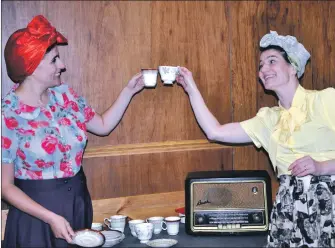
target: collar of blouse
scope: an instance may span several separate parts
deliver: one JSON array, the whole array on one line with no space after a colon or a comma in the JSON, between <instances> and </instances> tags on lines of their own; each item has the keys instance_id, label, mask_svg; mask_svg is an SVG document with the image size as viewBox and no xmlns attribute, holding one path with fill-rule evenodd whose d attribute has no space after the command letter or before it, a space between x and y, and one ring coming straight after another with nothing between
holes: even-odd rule
<instances>
[{"instance_id":1,"label":"collar of blouse","mask_svg":"<svg viewBox=\"0 0 335 248\"><path fill-rule=\"evenodd\" d=\"M9 99L12 110L20 117L27 120L32 120L36 119L39 115L41 111L45 111L47 110L47 106L36 107L25 104L20 101L18 97L15 93L15 91L18 86L19 85L15 85L11 90L10 99ZM49 96L50 96L48 105L52 105L56 103L56 100L54 94L51 94L51 90L47 90L49 91Z\"/></svg>"},{"instance_id":2,"label":"collar of blouse","mask_svg":"<svg viewBox=\"0 0 335 248\"><path fill-rule=\"evenodd\" d=\"M294 131L299 131L302 125L310 120L309 118L307 106L308 106L307 101L307 97L306 90L300 85L299 85L294 96L293 100L292 105L289 109L286 109L278 102L280 111L279 119L275 127L275 131L280 131L279 137L279 141L285 143L290 138Z\"/></svg>"}]
</instances>

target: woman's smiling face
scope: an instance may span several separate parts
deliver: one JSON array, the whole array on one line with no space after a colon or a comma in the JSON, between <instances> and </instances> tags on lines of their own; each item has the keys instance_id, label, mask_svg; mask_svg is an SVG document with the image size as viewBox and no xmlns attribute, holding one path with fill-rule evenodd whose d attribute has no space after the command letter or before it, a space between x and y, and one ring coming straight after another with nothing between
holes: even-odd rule
<instances>
[{"instance_id":1,"label":"woman's smiling face","mask_svg":"<svg viewBox=\"0 0 335 248\"><path fill-rule=\"evenodd\" d=\"M283 56L280 52L274 49L269 49L262 52L260 57L259 72L259 76L266 90L275 90L284 85L289 83L290 79L296 75L296 71L293 66L286 61Z\"/></svg>"},{"instance_id":2,"label":"woman's smiling face","mask_svg":"<svg viewBox=\"0 0 335 248\"><path fill-rule=\"evenodd\" d=\"M65 70L65 66L61 59L60 59L58 50L57 46L55 46L47 53L46 53L44 57L38 66L30 77L34 80L36 80L46 85L48 88L60 85L61 81L60 77L62 72Z\"/></svg>"}]
</instances>

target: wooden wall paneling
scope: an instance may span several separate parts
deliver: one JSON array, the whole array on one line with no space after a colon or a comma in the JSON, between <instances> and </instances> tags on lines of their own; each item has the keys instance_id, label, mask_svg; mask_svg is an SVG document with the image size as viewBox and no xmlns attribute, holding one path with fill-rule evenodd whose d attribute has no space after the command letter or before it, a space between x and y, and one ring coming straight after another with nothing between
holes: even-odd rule
<instances>
[{"instance_id":1,"label":"wooden wall paneling","mask_svg":"<svg viewBox=\"0 0 335 248\"><path fill-rule=\"evenodd\" d=\"M195 79L197 85L209 108L220 122L226 122L231 120L230 108L229 77L228 36L227 29L226 2L191 1L152 1L152 60L154 65L177 65L184 66L191 70ZM188 97L181 88L175 84L171 87L162 85L160 82L156 89L157 93L161 96L159 106L154 109L156 116L164 116L162 120L155 122L156 131L161 133L163 140L185 140L205 138L197 124L189 103Z\"/></svg>"},{"instance_id":2,"label":"wooden wall paneling","mask_svg":"<svg viewBox=\"0 0 335 248\"><path fill-rule=\"evenodd\" d=\"M230 4L230 26L229 30L230 38L231 87L232 101L233 121L239 122L253 117L257 111L257 94L258 74L255 70L258 56L258 53L256 49L258 37L254 31L257 27L255 22L257 10L260 2L253 2L234 2ZM234 148L233 165L233 169L254 169L258 168L257 160L257 154L255 150L251 148Z\"/></svg>"},{"instance_id":3,"label":"wooden wall paneling","mask_svg":"<svg viewBox=\"0 0 335 248\"><path fill-rule=\"evenodd\" d=\"M325 27L326 25L326 32L325 37L327 37L327 46L331 48L330 49L328 49L329 54L325 54L326 61L327 59L329 63L329 77L328 81L330 87L335 87L335 69L334 71L335 65L335 30L335 17L333 13L334 13L335 9L335 2L328 2L328 11L326 15L330 21L327 21Z\"/></svg>"},{"instance_id":4,"label":"wooden wall paneling","mask_svg":"<svg viewBox=\"0 0 335 248\"><path fill-rule=\"evenodd\" d=\"M324 89L328 87L335 87L334 73L335 63L334 53L335 47L335 24L334 26L335 16L333 12L335 9L335 3L331 1L323 2L313 1L301 5L300 20L301 18L301 41L309 52L311 53L311 58L309 63L306 68L306 74L303 79L303 86L308 89Z\"/></svg>"},{"instance_id":5,"label":"wooden wall paneling","mask_svg":"<svg viewBox=\"0 0 335 248\"><path fill-rule=\"evenodd\" d=\"M231 155L231 148L225 149L203 150L172 152L148 154L141 154L118 156L85 158L83 162L90 192L93 199L100 199L111 198L144 194L150 194L184 190L184 181L188 172L193 171L232 169L229 158Z\"/></svg>"},{"instance_id":6,"label":"wooden wall paneling","mask_svg":"<svg viewBox=\"0 0 335 248\"><path fill-rule=\"evenodd\" d=\"M130 155L147 154L159 153L168 152L193 151L200 150L208 150L221 149L226 147L215 143L211 143L207 140L203 139L201 140L193 140L175 141L155 142L136 144L129 144L113 146L97 146L93 148L86 149L84 156L86 158L112 156Z\"/></svg>"}]
</instances>

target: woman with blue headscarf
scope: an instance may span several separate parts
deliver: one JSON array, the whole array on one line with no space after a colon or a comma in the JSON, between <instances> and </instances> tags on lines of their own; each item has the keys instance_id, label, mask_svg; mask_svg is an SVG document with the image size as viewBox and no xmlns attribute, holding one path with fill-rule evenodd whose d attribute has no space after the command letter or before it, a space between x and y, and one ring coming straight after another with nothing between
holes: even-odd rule
<instances>
[{"instance_id":1,"label":"woman with blue headscarf","mask_svg":"<svg viewBox=\"0 0 335 248\"><path fill-rule=\"evenodd\" d=\"M248 143L253 142L258 148L263 147L267 151L280 182L279 188L271 215L267 247L335 247L335 120L335 112L332 105L335 98L335 88L329 88L319 91L305 90L299 83L299 79L303 74L310 55L301 43L293 36L282 36L272 31L260 40L260 51L259 76L265 88L275 92L279 100L278 106L261 108L255 117L249 120L221 125L208 109L195 83L191 72L185 68L181 68L177 80L187 93L198 122L210 140L231 143Z\"/></svg>"}]
</instances>

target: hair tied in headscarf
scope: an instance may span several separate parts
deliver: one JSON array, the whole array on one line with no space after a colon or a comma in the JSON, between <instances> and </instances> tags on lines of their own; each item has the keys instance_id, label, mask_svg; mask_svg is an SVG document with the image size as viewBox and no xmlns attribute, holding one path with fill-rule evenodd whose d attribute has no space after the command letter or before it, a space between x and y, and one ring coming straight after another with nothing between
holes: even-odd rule
<instances>
[{"instance_id":1,"label":"hair tied in headscarf","mask_svg":"<svg viewBox=\"0 0 335 248\"><path fill-rule=\"evenodd\" d=\"M18 83L22 82L25 78L33 73L43 58L48 48L55 44L67 44L67 39L55 29L44 16L38 15L33 18L26 28L18 30L12 34L7 42L5 49L5 58L8 76L10 77L13 82Z\"/></svg>"},{"instance_id":2,"label":"hair tied in headscarf","mask_svg":"<svg viewBox=\"0 0 335 248\"><path fill-rule=\"evenodd\" d=\"M302 44L297 41L296 37L287 35L287 36L278 35L276 31L269 31L271 32L263 36L260 42L260 47L265 48L271 45L279 46L280 47L284 49L288 56L288 58L297 71L297 75L299 79L304 73L305 69L305 67L310 57L310 54L305 48Z\"/></svg>"}]
</instances>

